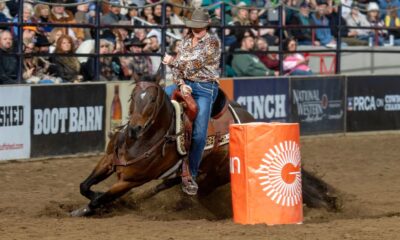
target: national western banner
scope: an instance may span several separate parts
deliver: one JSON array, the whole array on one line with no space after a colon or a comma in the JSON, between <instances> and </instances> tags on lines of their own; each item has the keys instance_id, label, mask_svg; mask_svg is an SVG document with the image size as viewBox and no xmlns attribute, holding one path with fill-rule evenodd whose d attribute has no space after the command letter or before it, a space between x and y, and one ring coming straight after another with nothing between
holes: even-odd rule
<instances>
[{"instance_id":1,"label":"national western banner","mask_svg":"<svg viewBox=\"0 0 400 240\"><path fill-rule=\"evenodd\" d=\"M245 108L248 112L252 114L256 121L269 122L277 121L280 122L287 122L289 114L289 78L259 78L253 79L238 78L233 81L234 100Z\"/></svg>"},{"instance_id":2,"label":"national western banner","mask_svg":"<svg viewBox=\"0 0 400 240\"><path fill-rule=\"evenodd\" d=\"M400 129L400 77L396 76L348 76L347 113L347 131L353 131L389 130Z\"/></svg>"},{"instance_id":3,"label":"national western banner","mask_svg":"<svg viewBox=\"0 0 400 240\"><path fill-rule=\"evenodd\" d=\"M301 78L295 77L291 78L291 101L292 121L300 123L301 134L329 133L338 132L344 132L344 77L317 77Z\"/></svg>"},{"instance_id":4,"label":"national western banner","mask_svg":"<svg viewBox=\"0 0 400 240\"><path fill-rule=\"evenodd\" d=\"M102 151L104 148L104 137L105 101L106 97L104 84L83 84L79 85L62 85L40 86L32 86L32 90L31 102L32 106L31 119L31 157L71 154L86 152Z\"/></svg>"},{"instance_id":5,"label":"national western banner","mask_svg":"<svg viewBox=\"0 0 400 240\"><path fill-rule=\"evenodd\" d=\"M31 92L29 86L1 86L0 89L0 160L7 160L29 158L30 154L30 137L29 133L30 129L30 106Z\"/></svg>"}]
</instances>

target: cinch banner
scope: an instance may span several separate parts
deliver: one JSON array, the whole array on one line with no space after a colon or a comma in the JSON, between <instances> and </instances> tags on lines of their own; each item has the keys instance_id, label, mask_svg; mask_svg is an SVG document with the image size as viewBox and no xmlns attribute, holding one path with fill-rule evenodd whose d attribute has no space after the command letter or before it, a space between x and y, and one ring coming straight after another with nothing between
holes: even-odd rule
<instances>
[{"instance_id":1,"label":"cinch banner","mask_svg":"<svg viewBox=\"0 0 400 240\"><path fill-rule=\"evenodd\" d=\"M340 132L344 132L344 86L345 86L343 77L323 77L299 78L295 77L291 79L291 101L292 121L300 123L301 134L329 133Z\"/></svg>"},{"instance_id":2,"label":"cinch banner","mask_svg":"<svg viewBox=\"0 0 400 240\"><path fill-rule=\"evenodd\" d=\"M353 77L348 77L347 110L347 131L353 131L389 130L400 129L400 76L355 76Z\"/></svg>"},{"instance_id":3,"label":"cinch banner","mask_svg":"<svg viewBox=\"0 0 400 240\"><path fill-rule=\"evenodd\" d=\"M10 86L5 87L0 87L0 156L0 160L7 160L29 158L30 156L30 106L31 92L29 86Z\"/></svg>"},{"instance_id":4,"label":"cinch banner","mask_svg":"<svg viewBox=\"0 0 400 240\"><path fill-rule=\"evenodd\" d=\"M234 100L245 108L249 112L250 112L257 121L268 122L272 122L276 121L281 122L288 122L289 110L289 78L271 78L247 79L241 78L239 79L234 79L233 84Z\"/></svg>"},{"instance_id":5,"label":"cinch banner","mask_svg":"<svg viewBox=\"0 0 400 240\"><path fill-rule=\"evenodd\" d=\"M63 85L41 86L32 86L31 105L32 103L31 122L31 156L33 157L72 154L83 152L103 151L104 147L104 137L105 101L106 97L104 84L82 84L80 85Z\"/></svg>"}]
</instances>

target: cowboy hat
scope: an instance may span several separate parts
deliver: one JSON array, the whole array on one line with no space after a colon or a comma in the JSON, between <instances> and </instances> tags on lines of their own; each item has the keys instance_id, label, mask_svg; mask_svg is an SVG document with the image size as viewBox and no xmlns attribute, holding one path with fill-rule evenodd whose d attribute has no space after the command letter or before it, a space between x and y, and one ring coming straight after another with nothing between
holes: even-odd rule
<instances>
[{"instance_id":1,"label":"cowboy hat","mask_svg":"<svg viewBox=\"0 0 400 240\"><path fill-rule=\"evenodd\" d=\"M140 41L138 38L135 37L131 39L128 39L124 41L125 47L135 46L140 47L144 47L146 44Z\"/></svg>"},{"instance_id":2,"label":"cowboy hat","mask_svg":"<svg viewBox=\"0 0 400 240\"><path fill-rule=\"evenodd\" d=\"M207 27L210 23L210 17L207 10L202 8L196 8L193 12L191 18L191 20L187 20L185 21L185 25L190 28L203 28Z\"/></svg>"}]
</instances>

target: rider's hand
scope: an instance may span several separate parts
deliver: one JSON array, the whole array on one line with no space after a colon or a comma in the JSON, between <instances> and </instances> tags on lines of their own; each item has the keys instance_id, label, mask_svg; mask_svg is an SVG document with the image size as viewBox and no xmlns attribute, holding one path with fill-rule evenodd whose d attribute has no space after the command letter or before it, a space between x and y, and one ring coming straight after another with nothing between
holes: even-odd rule
<instances>
[{"instance_id":1,"label":"rider's hand","mask_svg":"<svg viewBox=\"0 0 400 240\"><path fill-rule=\"evenodd\" d=\"M171 55L165 54L165 55L162 62L163 64L167 65L171 64L174 59Z\"/></svg>"},{"instance_id":2,"label":"rider's hand","mask_svg":"<svg viewBox=\"0 0 400 240\"><path fill-rule=\"evenodd\" d=\"M192 92L192 88L189 86L185 84L181 84L183 85L180 85L180 90L184 97L185 96L190 95Z\"/></svg>"}]
</instances>

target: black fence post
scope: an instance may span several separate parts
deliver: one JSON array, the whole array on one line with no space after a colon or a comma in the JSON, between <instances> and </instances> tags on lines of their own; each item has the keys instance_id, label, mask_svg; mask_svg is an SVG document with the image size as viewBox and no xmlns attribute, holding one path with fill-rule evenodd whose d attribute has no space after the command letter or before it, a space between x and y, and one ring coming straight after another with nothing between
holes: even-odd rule
<instances>
[{"instance_id":1,"label":"black fence post","mask_svg":"<svg viewBox=\"0 0 400 240\"><path fill-rule=\"evenodd\" d=\"M166 7L167 2L166 0L162 2L162 7L161 28L161 61L166 52L166 33L167 29L166 22ZM161 63L161 72L162 76L166 77L165 68L164 64ZM171 10L172 12L172 9Z\"/></svg>"},{"instance_id":2,"label":"black fence post","mask_svg":"<svg viewBox=\"0 0 400 240\"><path fill-rule=\"evenodd\" d=\"M18 60L18 64L19 68L17 74L17 79L18 83L23 83L23 60L24 62L23 53L23 19L24 5L24 1L20 0L19 1L18 21L17 25L18 39L17 46Z\"/></svg>"},{"instance_id":3,"label":"black fence post","mask_svg":"<svg viewBox=\"0 0 400 240\"><path fill-rule=\"evenodd\" d=\"M279 18L278 23L279 21L279 26L278 31L279 29L279 74L282 75L283 75L283 38L283 5L280 5L278 9L279 13Z\"/></svg>"},{"instance_id":4,"label":"black fence post","mask_svg":"<svg viewBox=\"0 0 400 240\"><path fill-rule=\"evenodd\" d=\"M95 1L96 12L95 15L95 41L94 39L95 49L95 80L99 81L100 79L100 70L101 72L100 65L100 27L101 7L101 1Z\"/></svg>"},{"instance_id":5,"label":"black fence post","mask_svg":"<svg viewBox=\"0 0 400 240\"><path fill-rule=\"evenodd\" d=\"M221 77L224 77L225 75L226 58L225 51L225 3L223 0L221 3L221 41L221 56L222 60L221 71Z\"/></svg>"},{"instance_id":6,"label":"black fence post","mask_svg":"<svg viewBox=\"0 0 400 240\"><path fill-rule=\"evenodd\" d=\"M342 41L341 37L342 23L342 7L340 4L338 7L338 23L337 32L338 30L337 37L336 55L335 64L336 65L335 72L337 74L339 74L341 70L341 45Z\"/></svg>"}]
</instances>

